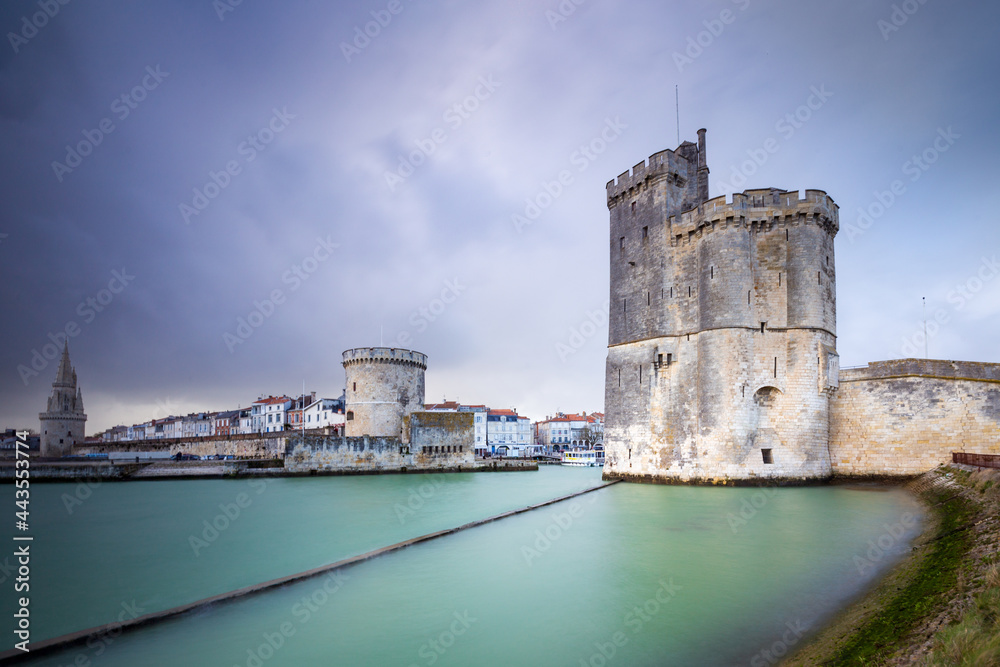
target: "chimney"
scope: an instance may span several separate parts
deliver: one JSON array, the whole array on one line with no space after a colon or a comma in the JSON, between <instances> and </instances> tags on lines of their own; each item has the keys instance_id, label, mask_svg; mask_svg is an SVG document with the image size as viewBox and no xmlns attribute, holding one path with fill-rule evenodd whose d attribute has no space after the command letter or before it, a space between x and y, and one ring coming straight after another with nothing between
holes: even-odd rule
<instances>
[{"instance_id":1,"label":"chimney","mask_svg":"<svg viewBox=\"0 0 1000 667\"><path fill-rule=\"evenodd\" d=\"M698 192L698 204L702 203L708 200L709 196L709 186L708 182L709 170L707 166L706 143L706 129L703 128L698 130L698 170L697 174Z\"/></svg>"}]
</instances>

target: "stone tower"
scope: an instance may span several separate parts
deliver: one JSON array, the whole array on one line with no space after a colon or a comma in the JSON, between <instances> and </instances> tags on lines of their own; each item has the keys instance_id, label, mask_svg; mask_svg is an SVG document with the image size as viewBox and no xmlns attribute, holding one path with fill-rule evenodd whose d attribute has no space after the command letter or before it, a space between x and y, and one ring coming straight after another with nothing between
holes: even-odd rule
<instances>
[{"instance_id":1,"label":"stone tower","mask_svg":"<svg viewBox=\"0 0 1000 667\"><path fill-rule=\"evenodd\" d=\"M758 189L708 200L708 172L704 130L698 130L698 143L684 142L676 150L659 152L607 184L611 244L609 350L606 367L605 477L669 483L725 483L822 478L832 474L828 445L830 398L838 383L839 358L836 352L834 238L838 228L838 206L823 192Z\"/></svg>"},{"instance_id":2,"label":"stone tower","mask_svg":"<svg viewBox=\"0 0 1000 667\"><path fill-rule=\"evenodd\" d=\"M346 379L346 436L379 436L400 437L404 443L409 442L409 427L410 415L414 412L423 410L425 387L426 355L418 352L396 348L375 347L350 349L342 353Z\"/></svg>"},{"instance_id":3,"label":"stone tower","mask_svg":"<svg viewBox=\"0 0 1000 667\"><path fill-rule=\"evenodd\" d=\"M60 457L70 455L74 444L82 443L85 437L85 424L87 417L84 410L81 390L77 387L77 378L75 370L70 363L68 347L66 343L45 412L39 414L41 435L40 452L43 457Z\"/></svg>"}]
</instances>

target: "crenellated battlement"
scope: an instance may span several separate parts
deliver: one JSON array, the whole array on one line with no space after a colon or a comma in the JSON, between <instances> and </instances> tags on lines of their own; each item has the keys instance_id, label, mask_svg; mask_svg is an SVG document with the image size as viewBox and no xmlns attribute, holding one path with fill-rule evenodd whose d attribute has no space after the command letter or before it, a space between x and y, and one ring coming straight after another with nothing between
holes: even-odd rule
<instances>
[{"instance_id":1,"label":"crenellated battlement","mask_svg":"<svg viewBox=\"0 0 1000 667\"><path fill-rule=\"evenodd\" d=\"M406 365L414 365L426 370L427 364L427 358L425 354L401 348L375 347L349 349L343 352L343 365L372 362L381 363L396 363Z\"/></svg>"},{"instance_id":2,"label":"crenellated battlement","mask_svg":"<svg viewBox=\"0 0 1000 667\"><path fill-rule=\"evenodd\" d=\"M633 197L636 191L647 186L652 182L666 177L675 185L682 187L686 186L689 180L694 179L697 168L697 147L690 142L684 142L678 149L661 151L652 155L646 160L635 165L632 169L621 174L606 185L608 206L613 209L622 199ZM687 158L682 153L691 153L691 147L694 147L694 160Z\"/></svg>"},{"instance_id":3,"label":"crenellated battlement","mask_svg":"<svg viewBox=\"0 0 1000 667\"><path fill-rule=\"evenodd\" d=\"M711 199L695 208L669 218L672 241L692 238L700 232L708 232L733 226L748 227L758 231L767 231L805 224L815 224L827 230L833 236L839 229L839 207L823 190L806 190L803 197L796 191L787 191L775 188L748 189L741 193L734 193L730 203L725 195Z\"/></svg>"},{"instance_id":4,"label":"crenellated battlement","mask_svg":"<svg viewBox=\"0 0 1000 667\"><path fill-rule=\"evenodd\" d=\"M719 483L754 480L806 480L829 476L832 465L828 449L829 403L837 385L835 236L839 227L837 204L822 190L791 191L770 187L710 198L705 129L700 129L697 143L685 142L674 150L657 153L607 184L610 240L609 346L605 378L605 477Z\"/></svg>"}]
</instances>

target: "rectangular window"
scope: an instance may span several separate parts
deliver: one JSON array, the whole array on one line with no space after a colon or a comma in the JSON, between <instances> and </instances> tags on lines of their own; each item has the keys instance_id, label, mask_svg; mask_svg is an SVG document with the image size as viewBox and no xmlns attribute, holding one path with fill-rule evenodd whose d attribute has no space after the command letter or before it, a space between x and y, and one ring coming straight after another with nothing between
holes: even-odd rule
<instances>
[{"instance_id":1,"label":"rectangular window","mask_svg":"<svg viewBox=\"0 0 1000 667\"><path fill-rule=\"evenodd\" d=\"M762 449L761 451L764 464L773 464L772 449Z\"/></svg>"},{"instance_id":2,"label":"rectangular window","mask_svg":"<svg viewBox=\"0 0 1000 667\"><path fill-rule=\"evenodd\" d=\"M648 235L648 226L644 226L642 230L642 239L644 243L646 242Z\"/></svg>"},{"instance_id":3,"label":"rectangular window","mask_svg":"<svg viewBox=\"0 0 1000 667\"><path fill-rule=\"evenodd\" d=\"M818 284L822 285L821 274L822 273L818 271L817 274Z\"/></svg>"},{"instance_id":4,"label":"rectangular window","mask_svg":"<svg viewBox=\"0 0 1000 667\"><path fill-rule=\"evenodd\" d=\"M631 210L634 214L636 206L636 202L634 201L632 202L631 203Z\"/></svg>"},{"instance_id":5,"label":"rectangular window","mask_svg":"<svg viewBox=\"0 0 1000 667\"><path fill-rule=\"evenodd\" d=\"M714 279L714 266L710 267L710 278L713 279Z\"/></svg>"},{"instance_id":6,"label":"rectangular window","mask_svg":"<svg viewBox=\"0 0 1000 667\"><path fill-rule=\"evenodd\" d=\"M650 294L651 293L647 292L647 306L651 305L650 304Z\"/></svg>"},{"instance_id":7,"label":"rectangular window","mask_svg":"<svg viewBox=\"0 0 1000 667\"><path fill-rule=\"evenodd\" d=\"M661 353L659 353L657 359L658 359L657 363L660 364L664 363L663 362L663 354Z\"/></svg>"},{"instance_id":8,"label":"rectangular window","mask_svg":"<svg viewBox=\"0 0 1000 667\"><path fill-rule=\"evenodd\" d=\"M778 278L778 285L780 288L781 284L781 277L782 275L779 271Z\"/></svg>"},{"instance_id":9,"label":"rectangular window","mask_svg":"<svg viewBox=\"0 0 1000 667\"><path fill-rule=\"evenodd\" d=\"M672 355L673 354L669 353L667 355L667 365L669 366L672 362Z\"/></svg>"},{"instance_id":10,"label":"rectangular window","mask_svg":"<svg viewBox=\"0 0 1000 667\"><path fill-rule=\"evenodd\" d=\"M640 364L639 369L639 383L641 386L642 382L642 367Z\"/></svg>"},{"instance_id":11,"label":"rectangular window","mask_svg":"<svg viewBox=\"0 0 1000 667\"><path fill-rule=\"evenodd\" d=\"M774 360L774 376L776 379L777 375L777 357L775 357Z\"/></svg>"},{"instance_id":12,"label":"rectangular window","mask_svg":"<svg viewBox=\"0 0 1000 667\"><path fill-rule=\"evenodd\" d=\"M691 286L689 286L688 291L689 297L693 296L692 295L692 290Z\"/></svg>"},{"instance_id":13,"label":"rectangular window","mask_svg":"<svg viewBox=\"0 0 1000 667\"><path fill-rule=\"evenodd\" d=\"M762 334L765 333L766 322L761 322L760 325L760 331Z\"/></svg>"},{"instance_id":14,"label":"rectangular window","mask_svg":"<svg viewBox=\"0 0 1000 667\"><path fill-rule=\"evenodd\" d=\"M751 302L751 291L748 291L747 302L749 306Z\"/></svg>"},{"instance_id":15,"label":"rectangular window","mask_svg":"<svg viewBox=\"0 0 1000 667\"><path fill-rule=\"evenodd\" d=\"M625 237L623 236L621 237L620 238L620 249L623 253L625 246Z\"/></svg>"}]
</instances>

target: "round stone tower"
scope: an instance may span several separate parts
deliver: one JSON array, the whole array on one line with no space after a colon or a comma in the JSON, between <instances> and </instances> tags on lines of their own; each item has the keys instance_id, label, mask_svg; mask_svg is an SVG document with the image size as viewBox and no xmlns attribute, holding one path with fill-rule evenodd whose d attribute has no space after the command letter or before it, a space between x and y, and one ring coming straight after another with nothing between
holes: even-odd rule
<instances>
[{"instance_id":1,"label":"round stone tower","mask_svg":"<svg viewBox=\"0 0 1000 667\"><path fill-rule=\"evenodd\" d=\"M423 410L425 388L426 354L398 348L375 347L350 349L342 353L346 379L346 436L379 436L400 437L404 443L409 441L409 417L415 411Z\"/></svg>"},{"instance_id":2,"label":"round stone tower","mask_svg":"<svg viewBox=\"0 0 1000 667\"><path fill-rule=\"evenodd\" d=\"M71 455L73 444L82 444L85 437L85 425L87 416L84 412L82 392L78 387L76 373L70 362L67 342L66 343L45 412L39 414L41 437L40 447L41 455L47 457L59 457Z\"/></svg>"}]
</instances>

